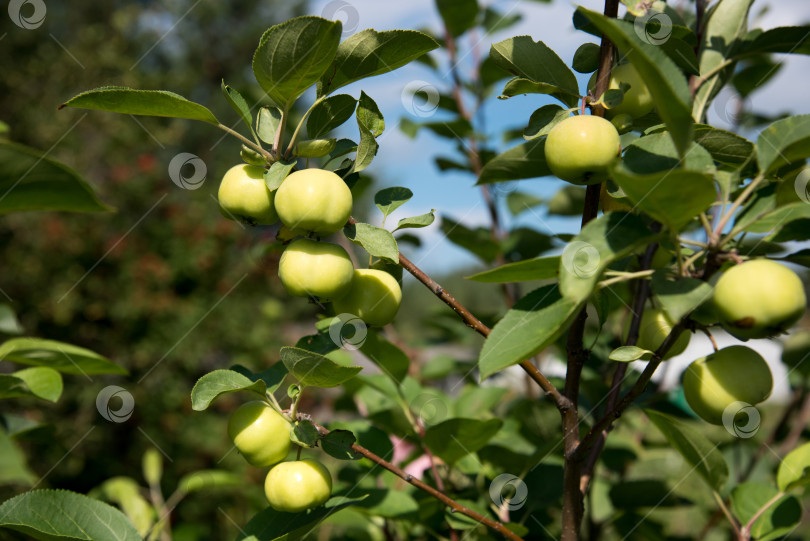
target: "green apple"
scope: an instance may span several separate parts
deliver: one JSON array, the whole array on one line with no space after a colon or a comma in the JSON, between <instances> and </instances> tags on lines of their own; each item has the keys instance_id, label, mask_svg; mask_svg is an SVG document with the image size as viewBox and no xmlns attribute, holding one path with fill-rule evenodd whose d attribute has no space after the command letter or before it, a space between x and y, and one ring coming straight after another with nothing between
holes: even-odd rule
<instances>
[{"instance_id":1,"label":"green apple","mask_svg":"<svg viewBox=\"0 0 810 541\"><path fill-rule=\"evenodd\" d=\"M333 307L336 314L349 313L358 317L370 326L382 326L392 322L399 308L402 297L401 289L395 278L387 272L374 269L356 269L354 273L351 289L347 295L333 303Z\"/></svg>"},{"instance_id":2,"label":"green apple","mask_svg":"<svg viewBox=\"0 0 810 541\"><path fill-rule=\"evenodd\" d=\"M289 436L290 428L289 421L263 401L253 401L242 405L231 415L228 424L228 435L236 447L249 463L258 467L266 467L277 463L284 459L290 451L291 441Z\"/></svg>"},{"instance_id":3,"label":"green apple","mask_svg":"<svg viewBox=\"0 0 810 541\"><path fill-rule=\"evenodd\" d=\"M656 351L670 333L675 324L663 310L659 309L646 309L643 313L640 323L638 340L636 346L651 351ZM664 357L665 360L683 353L690 341L690 335L687 331L683 331ZM628 316L625 331L625 338L629 330L630 319Z\"/></svg>"},{"instance_id":4,"label":"green apple","mask_svg":"<svg viewBox=\"0 0 810 541\"><path fill-rule=\"evenodd\" d=\"M349 188L341 177L330 171L318 169L304 169L293 173L286 177L276 192L275 207L282 222L290 229L301 232L313 232L320 235L331 234L341 229L346 223L351 214L352 206L352 195Z\"/></svg>"},{"instance_id":5,"label":"green apple","mask_svg":"<svg viewBox=\"0 0 810 541\"><path fill-rule=\"evenodd\" d=\"M264 181L264 168L251 165L241 164L233 167L227 171L223 178L218 191L218 199L223 216L232 219L240 220L253 225L271 225L279 220L274 205L274 192L269 191Z\"/></svg>"},{"instance_id":6,"label":"green apple","mask_svg":"<svg viewBox=\"0 0 810 541\"><path fill-rule=\"evenodd\" d=\"M544 149L546 161L552 173L561 179L576 185L598 184L606 179L607 169L622 151L618 132L610 121L591 115L578 115L566 119L554 126L547 136Z\"/></svg>"},{"instance_id":7,"label":"green apple","mask_svg":"<svg viewBox=\"0 0 810 541\"><path fill-rule=\"evenodd\" d=\"M330 498L332 486L332 478L327 468L317 460L309 459L305 460L284 462L273 467L267 475L265 482L265 493L271 507L277 511L292 513L299 513L322 505Z\"/></svg>"},{"instance_id":8,"label":"green apple","mask_svg":"<svg viewBox=\"0 0 810 541\"><path fill-rule=\"evenodd\" d=\"M765 360L755 351L745 346L735 345L720 350L706 357L698 359L688 367L683 376L683 387L686 400L695 413L707 422L718 425L723 424L723 414L727 407L735 402L742 402L752 405L758 404L769 397L773 384L772 374Z\"/></svg>"},{"instance_id":9,"label":"green apple","mask_svg":"<svg viewBox=\"0 0 810 541\"><path fill-rule=\"evenodd\" d=\"M335 300L343 297L349 293L354 275L354 267L348 254L342 247L335 244L320 242L309 239L300 239L291 243L285 250L280 258L278 273L282 283L289 294L302 297L316 297L322 300Z\"/></svg>"},{"instance_id":10,"label":"green apple","mask_svg":"<svg viewBox=\"0 0 810 541\"><path fill-rule=\"evenodd\" d=\"M765 259L756 259L734 266L722 275L715 285L713 296L713 302L720 321L724 328L739 339L764 338L783 333L791 327L803 315L806 305L806 298L802 281L793 271L781 264Z\"/></svg>"},{"instance_id":11,"label":"green apple","mask_svg":"<svg viewBox=\"0 0 810 541\"><path fill-rule=\"evenodd\" d=\"M608 89L620 89L621 82L629 85L629 89L624 93L621 104L605 111L606 118L613 119L619 115L626 114L633 118L639 118L651 112L654 106L653 99L645 83L633 65L628 63L615 66L612 70ZM597 73L593 73L588 85L589 90L595 89Z\"/></svg>"}]
</instances>

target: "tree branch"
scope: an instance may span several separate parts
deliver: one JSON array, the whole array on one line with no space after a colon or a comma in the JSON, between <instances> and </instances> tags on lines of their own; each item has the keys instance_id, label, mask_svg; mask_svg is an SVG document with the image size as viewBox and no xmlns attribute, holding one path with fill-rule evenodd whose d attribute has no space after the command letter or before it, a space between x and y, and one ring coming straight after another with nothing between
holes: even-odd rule
<instances>
[{"instance_id":1,"label":"tree branch","mask_svg":"<svg viewBox=\"0 0 810 541\"><path fill-rule=\"evenodd\" d=\"M407 473L401 469L356 443L351 446L352 450L376 464L398 476L402 480L429 494L449 507L452 512L458 512L482 524L499 533L506 538L518 541L523 541L520 537L507 528L504 524L485 517L457 502L445 494ZM313 421L314 425L322 436L329 434L329 430Z\"/></svg>"}]
</instances>

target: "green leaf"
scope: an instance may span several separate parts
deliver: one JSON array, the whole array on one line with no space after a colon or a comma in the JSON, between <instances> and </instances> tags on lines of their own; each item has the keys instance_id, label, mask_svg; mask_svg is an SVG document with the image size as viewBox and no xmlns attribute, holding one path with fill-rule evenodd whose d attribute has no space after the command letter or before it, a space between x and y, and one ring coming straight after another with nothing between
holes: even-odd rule
<instances>
[{"instance_id":1,"label":"green leaf","mask_svg":"<svg viewBox=\"0 0 810 541\"><path fill-rule=\"evenodd\" d=\"M153 447L149 447L144 453L141 461L142 467L142 475L149 485L159 485L160 482L163 475L163 458L159 451Z\"/></svg>"},{"instance_id":2,"label":"green leaf","mask_svg":"<svg viewBox=\"0 0 810 541\"><path fill-rule=\"evenodd\" d=\"M389 231L364 223L351 224L346 225L343 230L347 238L354 243L363 247L370 255L388 260L392 262L399 262L399 252L396 241L393 236Z\"/></svg>"},{"instance_id":3,"label":"green leaf","mask_svg":"<svg viewBox=\"0 0 810 541\"><path fill-rule=\"evenodd\" d=\"M221 470L201 470L182 476L177 485L178 490L188 493L220 488L243 487L245 482L244 477L229 471Z\"/></svg>"},{"instance_id":4,"label":"green leaf","mask_svg":"<svg viewBox=\"0 0 810 541\"><path fill-rule=\"evenodd\" d=\"M320 434L318 430L311 421L303 420L297 422L290 427L290 438L292 442L303 447L311 448L316 446L320 438Z\"/></svg>"},{"instance_id":5,"label":"green leaf","mask_svg":"<svg viewBox=\"0 0 810 541\"><path fill-rule=\"evenodd\" d=\"M517 216L525 211L545 203L545 199L523 192L515 191L507 194L506 199L507 206L512 216Z\"/></svg>"},{"instance_id":6,"label":"green leaf","mask_svg":"<svg viewBox=\"0 0 810 541\"><path fill-rule=\"evenodd\" d=\"M643 136L637 139L627 146L622 161L622 166L632 173L641 175L661 172L680 168L698 172L715 173L715 167L713 158L708 151L699 145L691 142L689 150L683 158L681 158L668 131Z\"/></svg>"},{"instance_id":7,"label":"green leaf","mask_svg":"<svg viewBox=\"0 0 810 541\"><path fill-rule=\"evenodd\" d=\"M590 296L603 272L612 262L633 252L636 248L646 245L656 238L657 234L649 230L641 218L633 214L622 212L610 212L586 224L580 232L567 245L562 253L559 270L560 281L559 288L562 296L576 303L584 301Z\"/></svg>"},{"instance_id":8,"label":"green leaf","mask_svg":"<svg viewBox=\"0 0 810 541\"><path fill-rule=\"evenodd\" d=\"M385 124L382 113L374 100L361 91L361 95L357 105L356 115L358 122L366 126L375 138L380 136L383 132L385 128Z\"/></svg>"},{"instance_id":9,"label":"green leaf","mask_svg":"<svg viewBox=\"0 0 810 541\"><path fill-rule=\"evenodd\" d=\"M806 443L792 450L782 461L779 466L777 473L777 484L780 490L784 492L810 483L810 443Z\"/></svg>"},{"instance_id":10,"label":"green leaf","mask_svg":"<svg viewBox=\"0 0 810 541\"><path fill-rule=\"evenodd\" d=\"M243 96L236 90L224 83L224 78L221 83L221 88L226 98L226 100L231 106L240 116L240 117L247 126L249 130L253 133L253 126L252 117L249 106Z\"/></svg>"},{"instance_id":11,"label":"green leaf","mask_svg":"<svg viewBox=\"0 0 810 541\"><path fill-rule=\"evenodd\" d=\"M486 163L481 172L477 184L485 184L538 177L552 175L546 163L544 147L545 147L545 138L538 138L519 145L495 157Z\"/></svg>"},{"instance_id":12,"label":"green leaf","mask_svg":"<svg viewBox=\"0 0 810 541\"><path fill-rule=\"evenodd\" d=\"M394 30L379 32L372 29L366 29L351 36L340 44L333 61L318 83L317 90L318 96L328 95L339 88L361 79L378 75L394 70L438 47L438 43L432 38L420 32L407 30Z\"/></svg>"},{"instance_id":13,"label":"green leaf","mask_svg":"<svg viewBox=\"0 0 810 541\"><path fill-rule=\"evenodd\" d=\"M485 262L490 263L495 259L500 251L498 243L493 239L491 230L489 228L479 227L473 230L445 216L442 216L441 229L449 241L469 251L480 258Z\"/></svg>"},{"instance_id":14,"label":"green leaf","mask_svg":"<svg viewBox=\"0 0 810 541\"><path fill-rule=\"evenodd\" d=\"M407 188L399 186L386 188L377 192L374 197L375 204L383 214L385 218L395 210L412 198L413 192Z\"/></svg>"},{"instance_id":15,"label":"green leaf","mask_svg":"<svg viewBox=\"0 0 810 541\"><path fill-rule=\"evenodd\" d=\"M63 104L58 108L69 107L99 110L125 114L189 119L203 121L215 125L220 123L209 109L170 91L140 90L116 86L108 86L94 89L78 94Z\"/></svg>"},{"instance_id":16,"label":"green leaf","mask_svg":"<svg viewBox=\"0 0 810 541\"><path fill-rule=\"evenodd\" d=\"M37 477L29 468L27 464L25 454L22 449L18 447L17 443L0 427L0 485L10 485L15 484L31 486L37 481Z\"/></svg>"},{"instance_id":17,"label":"green leaf","mask_svg":"<svg viewBox=\"0 0 810 541\"><path fill-rule=\"evenodd\" d=\"M89 184L76 172L61 163L47 158L45 154L35 149L22 145L0 140L0 215L11 212L26 211L49 211L96 212L113 210L98 199Z\"/></svg>"},{"instance_id":18,"label":"green leaf","mask_svg":"<svg viewBox=\"0 0 810 541\"><path fill-rule=\"evenodd\" d=\"M505 14L495 10L490 6L484 7L484 16L481 24L486 30L488 34L492 34L510 27L520 21L523 17L518 13L509 13Z\"/></svg>"},{"instance_id":19,"label":"green leaf","mask_svg":"<svg viewBox=\"0 0 810 541\"><path fill-rule=\"evenodd\" d=\"M711 285L705 281L693 278L687 278L673 275L666 269L656 270L652 277L652 290L655 298L672 321L679 321L702 304L711 298L713 289Z\"/></svg>"},{"instance_id":20,"label":"green leaf","mask_svg":"<svg viewBox=\"0 0 810 541\"><path fill-rule=\"evenodd\" d=\"M34 338L17 338L6 341L0 346L0 359L25 365L40 366L46 366L63 373L77 375L116 374L121 375L127 375L128 371L94 352L77 346L56 341Z\"/></svg>"},{"instance_id":21,"label":"green leaf","mask_svg":"<svg viewBox=\"0 0 810 541\"><path fill-rule=\"evenodd\" d=\"M238 541L292 541L301 539L313 530L317 524L345 508L356 504L364 498L348 498L344 496L334 496L324 506L320 506L305 513L289 513L277 511L269 507L253 516L240 532Z\"/></svg>"},{"instance_id":22,"label":"green leaf","mask_svg":"<svg viewBox=\"0 0 810 541\"><path fill-rule=\"evenodd\" d=\"M278 107L264 106L259 111L256 121L257 129L256 127L257 134L261 140L268 144L273 145L275 142L275 136L281 122L282 112Z\"/></svg>"},{"instance_id":23,"label":"green leaf","mask_svg":"<svg viewBox=\"0 0 810 541\"><path fill-rule=\"evenodd\" d=\"M271 27L264 33L254 54L252 65L254 74L259 84L266 93L283 111L287 111L298 97L327 71L337 52L342 29L340 21L330 21L319 17L309 16L300 16Z\"/></svg>"},{"instance_id":24,"label":"green leaf","mask_svg":"<svg viewBox=\"0 0 810 541\"><path fill-rule=\"evenodd\" d=\"M561 258L558 256L551 257L539 258L506 264L496 268L485 271L466 277L466 279L487 283L508 283L528 281L552 279L558 276Z\"/></svg>"},{"instance_id":25,"label":"green leaf","mask_svg":"<svg viewBox=\"0 0 810 541\"><path fill-rule=\"evenodd\" d=\"M643 349L636 346L622 346L611 351L608 358L611 360L621 362L630 362L645 358L648 359L655 353L649 350Z\"/></svg>"},{"instance_id":26,"label":"green leaf","mask_svg":"<svg viewBox=\"0 0 810 541\"><path fill-rule=\"evenodd\" d=\"M141 535L146 535L153 525L156 517L153 506L140 494L141 488L135 480L129 477L119 476L107 480L91 492L90 496L115 504L122 510Z\"/></svg>"},{"instance_id":27,"label":"green leaf","mask_svg":"<svg viewBox=\"0 0 810 541\"><path fill-rule=\"evenodd\" d=\"M570 112L555 104L548 104L534 111L530 117L528 125L523 131L523 137L527 140L531 140L544 135L548 135L552 128L570 116Z\"/></svg>"},{"instance_id":28,"label":"green leaf","mask_svg":"<svg viewBox=\"0 0 810 541\"><path fill-rule=\"evenodd\" d=\"M478 362L481 382L492 374L532 357L550 345L564 332L580 309L581 304L561 296L556 285L548 285L535 290L519 300L494 327L484 343Z\"/></svg>"},{"instance_id":29,"label":"green leaf","mask_svg":"<svg viewBox=\"0 0 810 541\"><path fill-rule=\"evenodd\" d=\"M369 332L359 350L377 365L385 374L398 383L401 383L407 375L410 364L410 359L401 349L387 340L380 334L376 332Z\"/></svg>"},{"instance_id":30,"label":"green leaf","mask_svg":"<svg viewBox=\"0 0 810 541\"><path fill-rule=\"evenodd\" d=\"M715 202L716 190L713 178L710 174L679 169L644 175L637 175L620 166L613 168L612 179L622 190L635 207L666 226L673 232L679 231L698 214L706 210ZM690 197L682 197L684 186L689 186Z\"/></svg>"},{"instance_id":31,"label":"green leaf","mask_svg":"<svg viewBox=\"0 0 810 541\"><path fill-rule=\"evenodd\" d=\"M329 428L333 431L341 429L351 432L356 438L358 443L375 454L387 460L392 458L394 450L390 439L387 433L379 428L369 425L367 420L358 420L354 421L335 421L329 424Z\"/></svg>"},{"instance_id":32,"label":"green leaf","mask_svg":"<svg viewBox=\"0 0 810 541\"><path fill-rule=\"evenodd\" d=\"M368 167L377 153L379 146L371 130L358 120L358 125L361 137L360 142L357 147L356 157L352 172L356 173L361 171Z\"/></svg>"},{"instance_id":33,"label":"green leaf","mask_svg":"<svg viewBox=\"0 0 810 541\"><path fill-rule=\"evenodd\" d=\"M35 539L50 541L61 539L69 539L95 541L142 541L142 537L122 512L111 506L83 495L63 490L33 490L5 501L0 507L0 526L14 530Z\"/></svg>"},{"instance_id":34,"label":"green leaf","mask_svg":"<svg viewBox=\"0 0 810 541\"><path fill-rule=\"evenodd\" d=\"M750 7L754 0L721 0L707 13L708 19L704 24L700 46L699 63L700 74L704 76L732 57L740 48L747 31L747 23ZM734 71L734 63L703 83L694 95L693 114L696 120L701 121L710 102L721 90Z\"/></svg>"},{"instance_id":35,"label":"green leaf","mask_svg":"<svg viewBox=\"0 0 810 541\"><path fill-rule=\"evenodd\" d=\"M810 268L810 249L803 249L788 255L782 258L775 258L782 260L806 267L806 268Z\"/></svg>"},{"instance_id":36,"label":"green leaf","mask_svg":"<svg viewBox=\"0 0 810 541\"><path fill-rule=\"evenodd\" d=\"M733 168L739 167L750 160L754 152L754 146L752 142L734 133L703 124L696 124L695 129L695 142L707 150L715 161Z\"/></svg>"},{"instance_id":37,"label":"green leaf","mask_svg":"<svg viewBox=\"0 0 810 541\"><path fill-rule=\"evenodd\" d=\"M9 334L22 334L23 329L18 320L14 311L9 304L0 303L0 333Z\"/></svg>"},{"instance_id":38,"label":"green leaf","mask_svg":"<svg viewBox=\"0 0 810 541\"><path fill-rule=\"evenodd\" d=\"M477 18L479 8L476 0L436 0L436 6L447 29L453 37L459 36L474 26Z\"/></svg>"},{"instance_id":39,"label":"green leaf","mask_svg":"<svg viewBox=\"0 0 810 541\"><path fill-rule=\"evenodd\" d=\"M530 36L516 36L491 45L490 55L497 65L520 78L528 80L545 88L544 92L554 96L570 107L575 106L579 99L579 92L578 83L575 75L553 50L546 46L542 41L534 42Z\"/></svg>"},{"instance_id":40,"label":"green leaf","mask_svg":"<svg viewBox=\"0 0 810 541\"><path fill-rule=\"evenodd\" d=\"M421 228L429 226L434 222L435 218L434 214L435 210L431 210L430 212L417 216L400 219L397 226L392 232L395 232L401 229L412 228Z\"/></svg>"},{"instance_id":41,"label":"green leaf","mask_svg":"<svg viewBox=\"0 0 810 541\"><path fill-rule=\"evenodd\" d=\"M282 384L288 372L283 363L276 362L268 368L258 373L254 373L243 366L239 365L232 366L230 370L243 375L252 381L256 381L261 380L265 383L267 392L274 393Z\"/></svg>"},{"instance_id":42,"label":"green leaf","mask_svg":"<svg viewBox=\"0 0 810 541\"><path fill-rule=\"evenodd\" d=\"M297 163L297 161L293 161L289 163L279 160L272 164L269 169L265 170L263 176L265 184L270 192L273 192L278 189L283 181L290 173Z\"/></svg>"},{"instance_id":43,"label":"green leaf","mask_svg":"<svg viewBox=\"0 0 810 541\"><path fill-rule=\"evenodd\" d=\"M662 433L667 440L701 476L713 490L718 491L722 488L728 478L729 472L727 463L717 445L712 443L700 432L694 428L666 414L650 410L644 410L646 414Z\"/></svg>"},{"instance_id":44,"label":"green leaf","mask_svg":"<svg viewBox=\"0 0 810 541\"><path fill-rule=\"evenodd\" d=\"M5 374L0 374L0 399L27 397L35 397L34 393L31 391L23 380L14 376Z\"/></svg>"},{"instance_id":45,"label":"green leaf","mask_svg":"<svg viewBox=\"0 0 810 541\"><path fill-rule=\"evenodd\" d=\"M548 202L548 213L553 215L572 216L581 216L583 211L585 202L586 190L584 186L576 186L567 184L555 193Z\"/></svg>"},{"instance_id":46,"label":"green leaf","mask_svg":"<svg viewBox=\"0 0 810 541\"><path fill-rule=\"evenodd\" d=\"M300 141L295 144L294 152L296 156L306 158L321 158L331 153L336 146L336 140L334 137L329 139L315 139Z\"/></svg>"},{"instance_id":47,"label":"green leaf","mask_svg":"<svg viewBox=\"0 0 810 541\"><path fill-rule=\"evenodd\" d=\"M63 383L61 375L52 368L41 366L24 369L14 372L12 376L23 381L34 396L52 402L57 402L63 390Z\"/></svg>"},{"instance_id":48,"label":"green leaf","mask_svg":"<svg viewBox=\"0 0 810 541\"><path fill-rule=\"evenodd\" d=\"M365 499L355 504L354 508L373 517L381 517L396 520L417 520L419 516L419 504L409 493L398 488L392 489L359 487L352 489L351 494L360 493L367 494Z\"/></svg>"},{"instance_id":49,"label":"green leaf","mask_svg":"<svg viewBox=\"0 0 810 541\"><path fill-rule=\"evenodd\" d=\"M763 215L744 229L747 231L757 233L767 233L779 230L793 221L810 218L810 205L803 202L795 202L779 207Z\"/></svg>"},{"instance_id":50,"label":"green leaf","mask_svg":"<svg viewBox=\"0 0 810 541\"><path fill-rule=\"evenodd\" d=\"M423 440L425 444L436 455L449 464L453 464L461 458L484 447L489 441L500 429L503 423L500 419L492 419L485 421L473 419L453 418L427 428Z\"/></svg>"},{"instance_id":51,"label":"green leaf","mask_svg":"<svg viewBox=\"0 0 810 541\"><path fill-rule=\"evenodd\" d=\"M676 146L681 155L685 154L692 140L691 95L687 81L680 69L666 54L661 48L644 41L637 35L633 23L606 17L600 13L579 7L577 12L583 15L611 40L619 50L632 63L647 86L657 107L657 111L672 135Z\"/></svg>"},{"instance_id":52,"label":"green leaf","mask_svg":"<svg viewBox=\"0 0 810 541\"><path fill-rule=\"evenodd\" d=\"M746 40L741 51L739 52L739 56L743 57L768 53L778 53L801 54L806 55L810 54L810 27L806 26L792 26L788 27L776 27L757 34L753 40Z\"/></svg>"},{"instance_id":53,"label":"green leaf","mask_svg":"<svg viewBox=\"0 0 810 541\"><path fill-rule=\"evenodd\" d=\"M595 72L598 68L600 52L600 46L595 43L586 42L579 46L574 55L572 62L572 66L575 71L585 74Z\"/></svg>"},{"instance_id":54,"label":"green leaf","mask_svg":"<svg viewBox=\"0 0 810 541\"><path fill-rule=\"evenodd\" d=\"M337 95L328 97L315 106L307 119L306 125L308 137L313 138L321 137L344 123L351 117L355 110L358 101L350 95L346 94L339 94Z\"/></svg>"},{"instance_id":55,"label":"green leaf","mask_svg":"<svg viewBox=\"0 0 810 541\"><path fill-rule=\"evenodd\" d=\"M753 539L764 540L781 538L793 531L801 518L802 510L799 500L794 496L785 495L774 503L757 518L750 531ZM740 523L745 525L771 500L779 494L776 488L769 484L757 482L746 482L734 487L731 496L731 510Z\"/></svg>"},{"instance_id":56,"label":"green leaf","mask_svg":"<svg viewBox=\"0 0 810 541\"><path fill-rule=\"evenodd\" d=\"M787 164L803 160L810 156L810 115L796 115L774 122L759 134L756 146L757 162L762 173L768 174Z\"/></svg>"},{"instance_id":57,"label":"green leaf","mask_svg":"<svg viewBox=\"0 0 810 541\"><path fill-rule=\"evenodd\" d=\"M655 508L681 506L685 503L684 499L674 494L674 489L662 480L652 479L623 480L610 488L609 495L613 507L620 509L646 508L650 507Z\"/></svg>"},{"instance_id":58,"label":"green leaf","mask_svg":"<svg viewBox=\"0 0 810 541\"><path fill-rule=\"evenodd\" d=\"M254 381L237 371L219 369L204 375L197 381L191 392L192 409L196 411L202 411L208 408L213 401L222 394L239 391L250 391L262 397L265 397L266 386L263 380Z\"/></svg>"},{"instance_id":59,"label":"green leaf","mask_svg":"<svg viewBox=\"0 0 810 541\"><path fill-rule=\"evenodd\" d=\"M322 355L293 347L283 347L281 351L281 359L291 375L304 385L325 388L337 386L353 377L362 370L362 367L352 366L341 366Z\"/></svg>"},{"instance_id":60,"label":"green leaf","mask_svg":"<svg viewBox=\"0 0 810 541\"><path fill-rule=\"evenodd\" d=\"M322 438L320 444L324 452L331 456L340 460L356 460L363 457L351 449L356 440L354 435L351 431L345 430L334 430Z\"/></svg>"}]
</instances>

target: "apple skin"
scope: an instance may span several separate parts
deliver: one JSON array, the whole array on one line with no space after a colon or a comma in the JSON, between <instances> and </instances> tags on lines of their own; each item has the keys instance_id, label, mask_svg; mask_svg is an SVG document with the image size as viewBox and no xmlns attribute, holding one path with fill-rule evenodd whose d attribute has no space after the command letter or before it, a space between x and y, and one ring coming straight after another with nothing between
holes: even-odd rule
<instances>
[{"instance_id":1,"label":"apple skin","mask_svg":"<svg viewBox=\"0 0 810 541\"><path fill-rule=\"evenodd\" d=\"M633 119L641 117L651 112L654 107L654 102L647 86L633 65L628 63L614 66L612 70L608 89L620 89L620 83L625 83L631 86L623 97L621 105L605 110L605 118L612 119L621 114L627 114ZM595 88L597 73L594 73L588 84L589 91Z\"/></svg>"},{"instance_id":2,"label":"apple skin","mask_svg":"<svg viewBox=\"0 0 810 541\"><path fill-rule=\"evenodd\" d=\"M353 264L348 254L342 247L335 244L320 242L309 239L300 239L291 243L284 251L279 262L278 275L289 295L304 297L316 297L322 300L336 300L348 294L351 289L354 272Z\"/></svg>"},{"instance_id":3,"label":"apple skin","mask_svg":"<svg viewBox=\"0 0 810 541\"><path fill-rule=\"evenodd\" d=\"M552 128L546 139L544 151L547 164L554 175L575 185L598 184L606 179L608 166L615 160L621 151L619 134L611 122L593 115L579 115L567 118Z\"/></svg>"},{"instance_id":4,"label":"apple skin","mask_svg":"<svg viewBox=\"0 0 810 541\"><path fill-rule=\"evenodd\" d=\"M383 326L391 322L395 317L400 305L402 297L401 289L395 278L387 272L374 269L357 269L354 273L351 290L346 296L334 302L333 307L336 314L347 313L355 315L371 326Z\"/></svg>"},{"instance_id":5,"label":"apple skin","mask_svg":"<svg viewBox=\"0 0 810 541\"><path fill-rule=\"evenodd\" d=\"M351 191L342 178L333 172L320 169L305 169L294 172L285 178L275 195L275 207L282 222L289 228L298 232L313 232L320 235L331 234L341 229L350 217L353 203Z\"/></svg>"},{"instance_id":6,"label":"apple skin","mask_svg":"<svg viewBox=\"0 0 810 541\"><path fill-rule=\"evenodd\" d=\"M726 407L737 401L754 405L766 400L772 391L773 381L771 372L766 362L756 351L741 345L735 345L720 350L706 357L698 359L688 367L683 376L683 387L686 400L695 413L707 422L718 425L723 425L723 413Z\"/></svg>"},{"instance_id":7,"label":"apple skin","mask_svg":"<svg viewBox=\"0 0 810 541\"><path fill-rule=\"evenodd\" d=\"M735 266L725 272L716 283L713 295L713 303L720 322L729 333L742 340L754 338L765 338L783 333L802 317L806 307L806 297L801 279L790 269L778 263L765 259L756 259Z\"/></svg>"},{"instance_id":8,"label":"apple skin","mask_svg":"<svg viewBox=\"0 0 810 541\"><path fill-rule=\"evenodd\" d=\"M291 447L291 441L289 436L290 424L284 417L262 401L251 401L239 407L231 416L228 423L228 435L239 451L252 466L265 467L278 463L286 457Z\"/></svg>"},{"instance_id":9,"label":"apple skin","mask_svg":"<svg viewBox=\"0 0 810 541\"><path fill-rule=\"evenodd\" d=\"M218 191L218 199L223 216L227 218L240 220L253 225L272 225L279 219L274 206L275 193L268 190L263 178L264 168L251 165L239 164L228 170L223 178Z\"/></svg>"},{"instance_id":10,"label":"apple skin","mask_svg":"<svg viewBox=\"0 0 810 541\"><path fill-rule=\"evenodd\" d=\"M283 462L272 468L267 475L265 482L265 493L271 507L277 511L292 513L299 513L319 506L325 503L331 495L332 479L329 471L323 464L316 460L308 459L297 461Z\"/></svg>"},{"instance_id":11,"label":"apple skin","mask_svg":"<svg viewBox=\"0 0 810 541\"><path fill-rule=\"evenodd\" d=\"M652 351L656 351L660 346L671 331L675 324L663 310L659 309L646 309L642 315L640 323L638 340L636 346L640 348ZM683 353L690 341L690 333L684 330L664 357L665 360ZM625 337L629 331L630 318L628 316L625 332Z\"/></svg>"}]
</instances>

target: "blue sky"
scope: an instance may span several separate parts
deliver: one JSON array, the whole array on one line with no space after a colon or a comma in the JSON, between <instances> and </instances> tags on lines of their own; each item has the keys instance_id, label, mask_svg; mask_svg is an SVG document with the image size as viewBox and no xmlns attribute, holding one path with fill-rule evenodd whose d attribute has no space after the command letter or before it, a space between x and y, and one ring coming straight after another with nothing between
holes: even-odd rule
<instances>
[{"instance_id":1,"label":"blue sky","mask_svg":"<svg viewBox=\"0 0 810 541\"><path fill-rule=\"evenodd\" d=\"M386 120L386 132L379 138L380 150L369 170L383 186L408 186L414 193L413 199L389 218L389 225L402 217L424 213L432 208L470 226L489 226L488 214L471 175L438 171L433 160L437 155L455 156L454 144L422 130L414 141L400 131L398 125L402 117L408 116L415 121L423 120L409 112L402 98L406 86L425 82L445 93L451 86L448 61L440 58L442 77L438 77L429 69L415 62L392 73L358 82L341 90L358 97L361 89L377 102ZM513 27L492 35L463 36L460 49L470 55L461 59L461 72L469 68L473 46L483 56L487 56L490 44L515 35L527 34L546 43L569 65L577 47L586 40L593 41L593 37L574 30L571 20L574 4L557 0L549 4L527 0L504 0L478 3L491 6L503 13L520 13L524 18ZM372 0L319 0L311 3L309 13L343 20L347 30L359 31L365 28L384 30L399 28L440 30L440 20L432 0L410 0L403 2ZM761 91L753 96L751 104L757 112L774 113L789 110L795 113L809 113L810 107L804 97L810 77L810 57L783 57L785 64L776 77ZM527 95L504 100L493 99L486 103L482 112L487 131L502 152L514 144L502 144L499 135L504 129L524 127L531 112L552 100L541 95ZM476 259L445 240L437 224L418 232L423 240L423 248L415 252L405 249L428 272L443 271L476 264ZM776 9L776 2L758 0L752 10L752 19L758 18L757 25L766 28L810 22L810 3L805 0L780 0ZM546 233L575 232L578 226L577 220L548 217L543 213L526 212L519 219L519 223ZM549 197L564 184L551 177L517 182L507 188ZM709 113L710 121L722 127L729 102L722 97ZM579 3L591 9L601 10L603 1L587 0ZM356 127L347 122L341 135L356 138ZM501 214L507 225L516 223L502 207ZM588 76L580 76L580 84L584 87ZM440 112L427 120L440 120Z\"/></svg>"}]
</instances>

